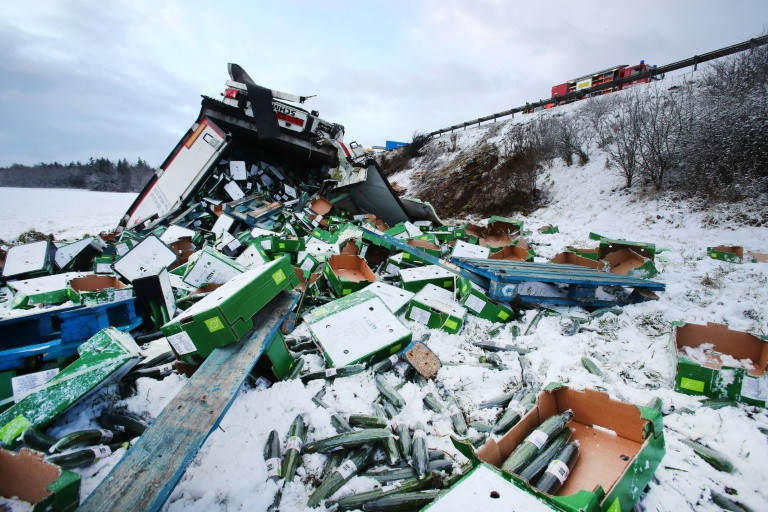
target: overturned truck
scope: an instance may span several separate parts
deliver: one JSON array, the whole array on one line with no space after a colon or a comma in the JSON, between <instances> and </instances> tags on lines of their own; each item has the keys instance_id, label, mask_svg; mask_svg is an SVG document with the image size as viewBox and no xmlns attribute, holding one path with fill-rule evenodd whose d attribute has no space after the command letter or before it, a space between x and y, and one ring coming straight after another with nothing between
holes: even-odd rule
<instances>
[{"instance_id":1,"label":"overturned truck","mask_svg":"<svg viewBox=\"0 0 768 512\"><path fill-rule=\"evenodd\" d=\"M305 199L318 192L338 206L353 214L373 214L392 225L409 220L427 220L440 223L432 207L414 199L399 198L392 189L374 160L355 142L348 144L343 141L344 126L321 119L317 111L308 111L299 106L309 97L288 94L258 86L238 64L229 64L229 79L222 100L203 96L200 114L122 218L117 231L128 229L143 231L170 219L201 202L213 207L217 204L216 192L222 190L230 201L256 194L291 207L304 205Z\"/></svg>"}]
</instances>

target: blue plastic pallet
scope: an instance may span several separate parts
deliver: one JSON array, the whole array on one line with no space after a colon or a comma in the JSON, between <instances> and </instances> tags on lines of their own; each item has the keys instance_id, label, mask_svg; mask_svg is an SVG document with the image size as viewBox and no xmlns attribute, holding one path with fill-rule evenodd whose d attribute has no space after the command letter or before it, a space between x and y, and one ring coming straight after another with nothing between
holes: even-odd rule
<instances>
[{"instance_id":1,"label":"blue plastic pallet","mask_svg":"<svg viewBox=\"0 0 768 512\"><path fill-rule=\"evenodd\" d=\"M547 304L589 307L606 307L636 303L657 299L654 291L665 291L665 284L661 282L609 273L575 265L544 263L519 262L504 260L471 259L454 259L453 262L460 267L483 277L489 281L489 296L493 299L506 301L517 300L530 304Z\"/></svg>"},{"instance_id":2,"label":"blue plastic pallet","mask_svg":"<svg viewBox=\"0 0 768 512\"><path fill-rule=\"evenodd\" d=\"M42 360L50 360L77 354L77 347L103 328L112 326L124 331L129 331L139 326L143 319L136 313L135 298L128 299L92 306L74 306L70 308L58 309L8 319L0 321L0 371L22 367L26 358L42 356Z\"/></svg>"}]
</instances>

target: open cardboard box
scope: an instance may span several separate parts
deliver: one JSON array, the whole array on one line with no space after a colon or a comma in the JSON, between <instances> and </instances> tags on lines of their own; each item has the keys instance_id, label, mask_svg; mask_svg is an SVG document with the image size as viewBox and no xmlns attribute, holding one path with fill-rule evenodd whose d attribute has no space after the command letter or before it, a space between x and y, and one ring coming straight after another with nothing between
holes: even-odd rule
<instances>
[{"instance_id":1,"label":"open cardboard box","mask_svg":"<svg viewBox=\"0 0 768 512\"><path fill-rule=\"evenodd\" d=\"M578 248L571 246L566 246L566 252L571 252L583 257L593 260L598 260L599 254L599 248Z\"/></svg>"},{"instance_id":2,"label":"open cardboard box","mask_svg":"<svg viewBox=\"0 0 768 512\"><path fill-rule=\"evenodd\" d=\"M573 413L573 419L567 426L573 430L572 439L580 442L580 455L568 479L555 496L536 491L517 475L509 475L518 485L522 485L529 492L542 497L561 509L571 512L628 511L633 508L665 454L665 445L660 411L613 400L605 393L589 389L580 391L557 384L550 384L539 394L536 407L530 411L503 437L490 440L475 452L470 446L454 439L454 445L467 456L499 468L516 447L539 425L547 418L570 409Z\"/></svg>"},{"instance_id":3,"label":"open cardboard box","mask_svg":"<svg viewBox=\"0 0 768 512\"><path fill-rule=\"evenodd\" d=\"M507 245L497 252L490 254L489 259L516 261L524 262L532 260L533 258L532 254L525 248L519 245Z\"/></svg>"},{"instance_id":4,"label":"open cardboard box","mask_svg":"<svg viewBox=\"0 0 768 512\"><path fill-rule=\"evenodd\" d=\"M439 245L430 241L421 239L408 239L406 243L410 246L422 250L427 254L439 258L441 255L441 249ZM423 263L430 264L425 259L408 252L402 252L402 260L411 263Z\"/></svg>"},{"instance_id":5,"label":"open cardboard box","mask_svg":"<svg viewBox=\"0 0 768 512\"><path fill-rule=\"evenodd\" d=\"M676 359L677 365L675 381L675 391L696 395L703 395L713 398L727 398L758 406L765 407L768 400L768 377L765 372L768 367L768 338L728 329L727 325L712 323L706 325L675 323L669 346ZM712 351L703 353L704 360L689 358L684 347L695 349L704 344L712 344ZM735 361L722 361L721 353L739 361L750 360L752 368L734 367Z\"/></svg>"},{"instance_id":6,"label":"open cardboard box","mask_svg":"<svg viewBox=\"0 0 768 512\"><path fill-rule=\"evenodd\" d=\"M76 277L69 281L69 287L77 293L83 302L99 303L110 302L130 298L133 294L132 287L128 286L123 283L114 275L102 275L92 274L81 277Z\"/></svg>"},{"instance_id":7,"label":"open cardboard box","mask_svg":"<svg viewBox=\"0 0 768 512\"><path fill-rule=\"evenodd\" d=\"M18 453L11 451L0 449L0 496L9 498L14 497L31 504L33 512L51 511L66 511L75 510L79 505L80 475L43 461L44 454L23 447Z\"/></svg>"},{"instance_id":8,"label":"open cardboard box","mask_svg":"<svg viewBox=\"0 0 768 512\"><path fill-rule=\"evenodd\" d=\"M730 246L721 245L713 247L707 247L707 251L710 257L714 259L738 263L743 262L744 251L742 246Z\"/></svg>"},{"instance_id":9,"label":"open cardboard box","mask_svg":"<svg viewBox=\"0 0 768 512\"><path fill-rule=\"evenodd\" d=\"M654 262L631 249L622 249L609 253L600 259L609 265L608 271L613 274L624 275L641 278L650 278L658 274L658 272L653 263Z\"/></svg>"},{"instance_id":10,"label":"open cardboard box","mask_svg":"<svg viewBox=\"0 0 768 512\"><path fill-rule=\"evenodd\" d=\"M567 264L578 265L597 270L603 270L605 267L605 262L595 260L585 257L573 252L561 252L554 256L550 261L550 263L561 264Z\"/></svg>"},{"instance_id":11,"label":"open cardboard box","mask_svg":"<svg viewBox=\"0 0 768 512\"><path fill-rule=\"evenodd\" d=\"M339 254L331 256L327 261L324 272L334 292L339 296L347 295L363 288L368 284L376 281L377 277L368 266L364 258L358 256L346 254Z\"/></svg>"}]
</instances>

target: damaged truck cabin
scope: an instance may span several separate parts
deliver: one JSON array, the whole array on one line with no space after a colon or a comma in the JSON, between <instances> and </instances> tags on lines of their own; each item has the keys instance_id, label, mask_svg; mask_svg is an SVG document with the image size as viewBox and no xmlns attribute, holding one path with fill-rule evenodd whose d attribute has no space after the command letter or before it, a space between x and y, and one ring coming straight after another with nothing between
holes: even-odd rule
<instances>
[{"instance_id":1,"label":"damaged truck cabin","mask_svg":"<svg viewBox=\"0 0 768 512\"><path fill-rule=\"evenodd\" d=\"M239 65L231 64L222 101L204 96L199 116L125 214L118 228L140 231L152 228L158 220L172 218L198 203L215 201L206 196L221 185L233 201L258 193L271 201L302 206L305 199L318 191L334 204L353 214L373 214L391 225L410 220L428 220L440 225L433 208L418 201L398 198L374 161L354 142L348 144L343 141L344 126L321 119L317 111L308 111L299 106L308 98L271 90L257 85Z\"/></svg>"}]
</instances>

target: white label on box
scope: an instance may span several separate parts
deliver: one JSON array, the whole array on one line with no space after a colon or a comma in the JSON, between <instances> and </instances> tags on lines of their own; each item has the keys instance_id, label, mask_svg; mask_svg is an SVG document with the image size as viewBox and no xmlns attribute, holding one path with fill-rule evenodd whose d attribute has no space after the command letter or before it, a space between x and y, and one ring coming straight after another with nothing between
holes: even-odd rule
<instances>
[{"instance_id":1,"label":"white label on box","mask_svg":"<svg viewBox=\"0 0 768 512\"><path fill-rule=\"evenodd\" d=\"M111 264L107 263L97 263L96 266L96 273L99 274L111 274L112 272Z\"/></svg>"},{"instance_id":2,"label":"white label on box","mask_svg":"<svg viewBox=\"0 0 768 512\"><path fill-rule=\"evenodd\" d=\"M229 161L229 168L232 179L237 180L246 180L247 178L246 166L244 161Z\"/></svg>"},{"instance_id":3,"label":"white label on box","mask_svg":"<svg viewBox=\"0 0 768 512\"><path fill-rule=\"evenodd\" d=\"M180 355L182 355L194 352L197 350L189 335L185 332L182 332L168 336L167 339L168 341L176 351Z\"/></svg>"},{"instance_id":4,"label":"white label on box","mask_svg":"<svg viewBox=\"0 0 768 512\"><path fill-rule=\"evenodd\" d=\"M758 401L768 401L768 377L756 378L745 375L743 381L742 381L741 396Z\"/></svg>"},{"instance_id":5,"label":"white label on box","mask_svg":"<svg viewBox=\"0 0 768 512\"><path fill-rule=\"evenodd\" d=\"M313 260L307 257L308 258L305 258L300 268L303 270L307 271L311 271L315 263Z\"/></svg>"},{"instance_id":6,"label":"white label on box","mask_svg":"<svg viewBox=\"0 0 768 512\"><path fill-rule=\"evenodd\" d=\"M15 377L11 378L12 391L14 402L18 403L23 398L32 392L37 388L45 384L56 375L59 373L59 369L51 369L43 371Z\"/></svg>"},{"instance_id":7,"label":"white label on box","mask_svg":"<svg viewBox=\"0 0 768 512\"><path fill-rule=\"evenodd\" d=\"M211 232L215 234L217 238L230 229L234 222L234 218L225 214L221 214L218 218L212 227Z\"/></svg>"},{"instance_id":8,"label":"white label on box","mask_svg":"<svg viewBox=\"0 0 768 512\"><path fill-rule=\"evenodd\" d=\"M251 182L247 182L249 183L246 183L246 188L247 190L251 190L253 186Z\"/></svg>"},{"instance_id":9,"label":"white label on box","mask_svg":"<svg viewBox=\"0 0 768 512\"><path fill-rule=\"evenodd\" d=\"M120 243L116 245L116 251L119 256L122 256L127 253L130 249L130 248L127 243Z\"/></svg>"},{"instance_id":10,"label":"white label on box","mask_svg":"<svg viewBox=\"0 0 768 512\"><path fill-rule=\"evenodd\" d=\"M114 300L117 301L128 299L132 297L132 292L131 290L121 289L116 289L114 293Z\"/></svg>"},{"instance_id":11,"label":"white label on box","mask_svg":"<svg viewBox=\"0 0 768 512\"><path fill-rule=\"evenodd\" d=\"M393 263L389 263L386 268L387 273L395 275L397 275L400 269L395 265Z\"/></svg>"},{"instance_id":12,"label":"white label on box","mask_svg":"<svg viewBox=\"0 0 768 512\"><path fill-rule=\"evenodd\" d=\"M284 185L284 189L286 194L294 198L298 197L297 193L295 189L285 184Z\"/></svg>"},{"instance_id":13,"label":"white label on box","mask_svg":"<svg viewBox=\"0 0 768 512\"><path fill-rule=\"evenodd\" d=\"M279 478L281 475L281 459L278 457L274 458L271 458L265 461L267 472L267 478L278 476Z\"/></svg>"},{"instance_id":14,"label":"white label on box","mask_svg":"<svg viewBox=\"0 0 768 512\"><path fill-rule=\"evenodd\" d=\"M272 240L270 239L266 239L261 241L261 245L263 249L267 251L271 250L272 246Z\"/></svg>"},{"instance_id":15,"label":"white label on box","mask_svg":"<svg viewBox=\"0 0 768 512\"><path fill-rule=\"evenodd\" d=\"M303 445L302 439L297 436L292 436L287 439L286 445L286 452L292 449L296 450L296 451L300 452Z\"/></svg>"},{"instance_id":16,"label":"white label on box","mask_svg":"<svg viewBox=\"0 0 768 512\"><path fill-rule=\"evenodd\" d=\"M234 251L240 247L242 245L240 241L236 238L233 239L233 240L226 245L226 247L232 251Z\"/></svg>"},{"instance_id":17,"label":"white label on box","mask_svg":"<svg viewBox=\"0 0 768 512\"><path fill-rule=\"evenodd\" d=\"M421 308L415 306L411 308L410 318L413 320L424 324L428 324L431 314L431 313Z\"/></svg>"},{"instance_id":18,"label":"white label on box","mask_svg":"<svg viewBox=\"0 0 768 512\"><path fill-rule=\"evenodd\" d=\"M532 432L525 440L532 443L532 444L536 445L539 450L545 445L548 439L548 435L544 432L537 429Z\"/></svg>"},{"instance_id":19,"label":"white label on box","mask_svg":"<svg viewBox=\"0 0 768 512\"><path fill-rule=\"evenodd\" d=\"M465 307L469 309L478 314L482 311L486 304L485 301L474 295L470 295L464 303Z\"/></svg>"},{"instance_id":20,"label":"white label on box","mask_svg":"<svg viewBox=\"0 0 768 512\"><path fill-rule=\"evenodd\" d=\"M234 202L245 197L245 195L240 187L239 187L235 181L231 181L225 185L224 184L224 189Z\"/></svg>"},{"instance_id":21,"label":"white label on box","mask_svg":"<svg viewBox=\"0 0 768 512\"><path fill-rule=\"evenodd\" d=\"M557 460L553 460L547 468L546 472L552 475L558 479L562 485L569 476L570 471L567 465L561 461Z\"/></svg>"},{"instance_id":22,"label":"white label on box","mask_svg":"<svg viewBox=\"0 0 768 512\"><path fill-rule=\"evenodd\" d=\"M109 446L103 445L102 445L91 448L91 450L94 454L97 460L109 456L112 452Z\"/></svg>"},{"instance_id":23,"label":"white label on box","mask_svg":"<svg viewBox=\"0 0 768 512\"><path fill-rule=\"evenodd\" d=\"M356 474L358 468L352 460L346 459L336 470L343 479L347 479Z\"/></svg>"}]
</instances>

